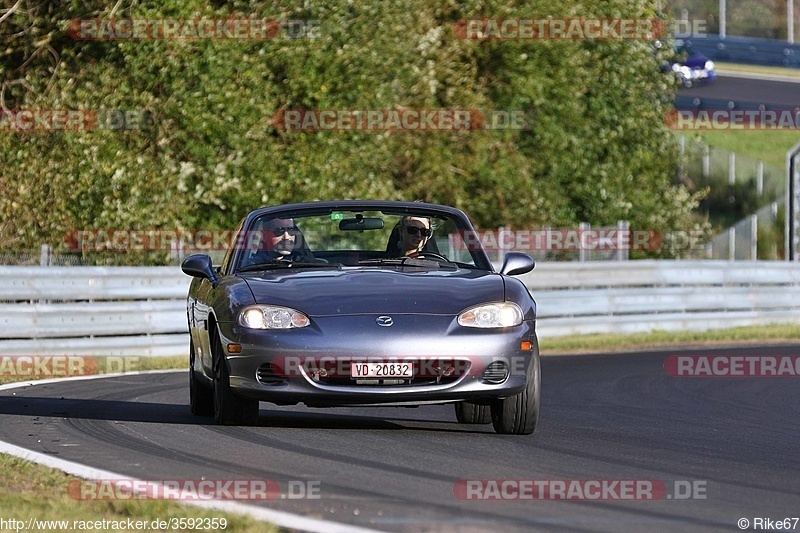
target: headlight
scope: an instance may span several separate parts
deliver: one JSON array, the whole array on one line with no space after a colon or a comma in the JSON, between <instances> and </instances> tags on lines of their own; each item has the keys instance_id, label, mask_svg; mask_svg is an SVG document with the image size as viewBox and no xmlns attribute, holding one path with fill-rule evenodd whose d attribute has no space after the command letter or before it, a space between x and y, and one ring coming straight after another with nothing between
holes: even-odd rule
<instances>
[{"instance_id":1,"label":"headlight","mask_svg":"<svg viewBox=\"0 0 800 533\"><path fill-rule=\"evenodd\" d=\"M252 329L284 329L301 328L309 325L310 322L308 317L300 312L290 308L271 306L252 306L244 309L240 312L238 322L241 326Z\"/></svg>"},{"instance_id":2,"label":"headlight","mask_svg":"<svg viewBox=\"0 0 800 533\"><path fill-rule=\"evenodd\" d=\"M486 304L470 308L462 312L458 317L458 321L459 325L467 327L484 328L499 328L515 326L521 324L523 320L523 313L519 306L511 302Z\"/></svg>"},{"instance_id":3,"label":"headlight","mask_svg":"<svg viewBox=\"0 0 800 533\"><path fill-rule=\"evenodd\" d=\"M714 70L714 68L715 66L713 61L709 60L704 64L705 70L710 71Z\"/></svg>"}]
</instances>

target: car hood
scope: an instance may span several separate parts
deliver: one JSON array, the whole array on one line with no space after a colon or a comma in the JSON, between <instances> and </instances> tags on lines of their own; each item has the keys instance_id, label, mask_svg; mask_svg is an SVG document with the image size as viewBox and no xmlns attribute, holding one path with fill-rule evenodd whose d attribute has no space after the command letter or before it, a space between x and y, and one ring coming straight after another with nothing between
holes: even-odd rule
<instances>
[{"instance_id":1,"label":"car hood","mask_svg":"<svg viewBox=\"0 0 800 533\"><path fill-rule=\"evenodd\" d=\"M386 269L365 269L348 270L319 270L267 271L243 275L257 303L291 307L312 316L403 313L414 313L454 315L475 304L504 300L504 283L500 274L475 270L425 270L410 268Z\"/></svg>"}]
</instances>

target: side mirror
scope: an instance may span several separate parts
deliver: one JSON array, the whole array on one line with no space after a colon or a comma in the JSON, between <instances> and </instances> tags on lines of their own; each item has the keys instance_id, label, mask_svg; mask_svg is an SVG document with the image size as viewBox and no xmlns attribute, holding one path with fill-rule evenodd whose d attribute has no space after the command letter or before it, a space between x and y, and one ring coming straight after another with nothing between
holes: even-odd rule
<instances>
[{"instance_id":1,"label":"side mirror","mask_svg":"<svg viewBox=\"0 0 800 533\"><path fill-rule=\"evenodd\" d=\"M533 270L535 266L534 260L529 256L525 254L517 252L509 252L505 254L505 259L501 270L501 274L506 275L518 275L527 273Z\"/></svg>"},{"instance_id":2,"label":"side mirror","mask_svg":"<svg viewBox=\"0 0 800 533\"><path fill-rule=\"evenodd\" d=\"M181 267L183 272L189 276L208 279L213 282L216 282L218 278L213 268L211 258L205 254L196 254L188 257L183 261Z\"/></svg>"}]
</instances>

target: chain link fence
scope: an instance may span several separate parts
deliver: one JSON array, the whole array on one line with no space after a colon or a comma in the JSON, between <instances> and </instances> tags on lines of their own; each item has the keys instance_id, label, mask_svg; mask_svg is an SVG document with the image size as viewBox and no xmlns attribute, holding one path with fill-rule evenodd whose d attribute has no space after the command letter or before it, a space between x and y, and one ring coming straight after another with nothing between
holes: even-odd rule
<instances>
[{"instance_id":1,"label":"chain link fence","mask_svg":"<svg viewBox=\"0 0 800 533\"><path fill-rule=\"evenodd\" d=\"M748 187L754 198L763 198L765 203L774 201L785 194L785 169L767 164L760 160L736 153L724 148L711 147L696 139L688 138L682 135L679 140L684 159L681 173L695 185L720 188L739 185Z\"/></svg>"},{"instance_id":2,"label":"chain link fence","mask_svg":"<svg viewBox=\"0 0 800 533\"><path fill-rule=\"evenodd\" d=\"M707 247L707 258L725 260L779 260L784 258L783 235L784 231L783 218L783 201L781 200L759 209L756 213L740 221L713 237Z\"/></svg>"},{"instance_id":3,"label":"chain link fence","mask_svg":"<svg viewBox=\"0 0 800 533\"><path fill-rule=\"evenodd\" d=\"M710 147L698 140L681 136L679 140L684 157L681 174L687 185L696 189L709 188L709 194L700 206L715 217L712 222L716 228L724 228L706 243L704 253L692 256L698 259L702 256L708 259L733 260L779 260L785 257L784 234L785 170L723 148Z\"/></svg>"}]
</instances>

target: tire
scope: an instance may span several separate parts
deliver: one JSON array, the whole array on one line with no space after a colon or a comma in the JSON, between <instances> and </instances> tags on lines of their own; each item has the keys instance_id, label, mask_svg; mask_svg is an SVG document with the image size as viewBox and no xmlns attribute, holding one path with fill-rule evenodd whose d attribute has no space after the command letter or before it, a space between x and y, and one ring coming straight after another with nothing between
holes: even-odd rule
<instances>
[{"instance_id":1,"label":"tire","mask_svg":"<svg viewBox=\"0 0 800 533\"><path fill-rule=\"evenodd\" d=\"M190 397L190 409L193 414L199 416L210 416L214 414L214 402L213 389L198 380L193 367L194 366L195 352L192 340L190 343L189 387Z\"/></svg>"},{"instance_id":2,"label":"tire","mask_svg":"<svg viewBox=\"0 0 800 533\"><path fill-rule=\"evenodd\" d=\"M481 405L466 401L465 401L454 404L456 417L458 422L464 424L487 424L492 422L491 407L488 405Z\"/></svg>"},{"instance_id":3,"label":"tire","mask_svg":"<svg viewBox=\"0 0 800 533\"><path fill-rule=\"evenodd\" d=\"M256 425L258 417L259 401L238 397L230 387L230 377L227 363L217 337L214 341L215 366L213 396L213 411L215 422L219 425Z\"/></svg>"},{"instance_id":4,"label":"tire","mask_svg":"<svg viewBox=\"0 0 800 533\"><path fill-rule=\"evenodd\" d=\"M541 383L538 341L534 340L531 362L528 366L525 389L516 395L503 399L494 401L491 406L492 423L496 432L500 434L507 434L526 435L534 433L538 423L540 407Z\"/></svg>"}]
</instances>

